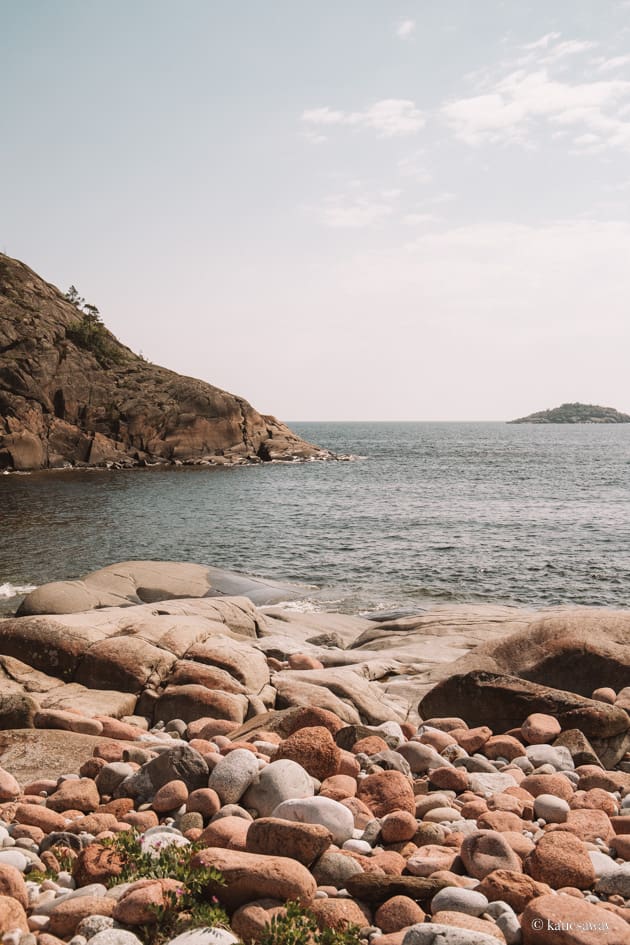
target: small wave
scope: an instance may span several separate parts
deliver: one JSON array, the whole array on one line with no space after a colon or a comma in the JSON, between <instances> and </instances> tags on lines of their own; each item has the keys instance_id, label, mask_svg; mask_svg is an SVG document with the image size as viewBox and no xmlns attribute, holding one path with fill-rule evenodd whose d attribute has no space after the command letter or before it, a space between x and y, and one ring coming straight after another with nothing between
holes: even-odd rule
<instances>
[{"instance_id":1,"label":"small wave","mask_svg":"<svg viewBox=\"0 0 630 945\"><path fill-rule=\"evenodd\" d=\"M8 599L27 594L36 589L36 585L15 585L9 582L0 584L0 599Z\"/></svg>"},{"instance_id":2,"label":"small wave","mask_svg":"<svg viewBox=\"0 0 630 945\"><path fill-rule=\"evenodd\" d=\"M320 609L313 600L301 600L297 601L293 600L288 600L284 601L279 601L271 606L281 608L284 610L302 613L314 612Z\"/></svg>"}]
</instances>

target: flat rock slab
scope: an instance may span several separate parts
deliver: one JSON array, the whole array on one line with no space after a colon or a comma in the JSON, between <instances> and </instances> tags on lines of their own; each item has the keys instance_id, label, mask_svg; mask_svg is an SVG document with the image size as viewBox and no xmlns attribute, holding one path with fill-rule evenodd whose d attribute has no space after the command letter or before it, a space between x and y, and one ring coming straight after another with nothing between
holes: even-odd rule
<instances>
[{"instance_id":1,"label":"flat rock slab","mask_svg":"<svg viewBox=\"0 0 630 945\"><path fill-rule=\"evenodd\" d=\"M130 561L115 564L91 573L78 580L53 582L38 587L25 598L18 611L18 616L25 616L78 613L96 608L135 605L175 599L232 596L246 596L255 604L271 604L304 596L305 587L275 582L203 565L178 562Z\"/></svg>"},{"instance_id":2,"label":"flat rock slab","mask_svg":"<svg viewBox=\"0 0 630 945\"><path fill-rule=\"evenodd\" d=\"M112 743L112 739L103 737L78 734L59 730L13 729L0 732L0 766L12 774L19 783L23 785L43 777L55 779L64 774L76 773L84 762L92 757L95 747L104 743Z\"/></svg>"}]
</instances>

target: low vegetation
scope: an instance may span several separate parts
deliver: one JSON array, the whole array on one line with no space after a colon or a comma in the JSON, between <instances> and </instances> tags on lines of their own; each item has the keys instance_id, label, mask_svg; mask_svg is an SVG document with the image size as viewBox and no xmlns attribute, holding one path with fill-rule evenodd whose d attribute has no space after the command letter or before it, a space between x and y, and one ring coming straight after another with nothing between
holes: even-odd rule
<instances>
[{"instance_id":1,"label":"low vegetation","mask_svg":"<svg viewBox=\"0 0 630 945\"><path fill-rule=\"evenodd\" d=\"M223 879L219 871L211 867L192 866L192 859L201 847L195 843L184 846L169 844L150 852L143 851L139 835L133 831L124 831L103 843L118 855L122 865L122 871L111 881L111 885L135 882L139 880L175 880L181 885L177 888L163 892L164 905L153 908L155 920L135 930L147 945L161 945L182 932L190 929L214 927L229 928L229 916L220 906L216 897L207 898L207 886L223 885Z\"/></svg>"},{"instance_id":2,"label":"low vegetation","mask_svg":"<svg viewBox=\"0 0 630 945\"><path fill-rule=\"evenodd\" d=\"M116 342L102 321L98 308L81 297L74 286L71 286L65 295L66 300L72 304L81 314L82 318L78 324L67 329L66 336L79 347L92 353L100 365L104 367L120 364L126 360L125 352Z\"/></svg>"},{"instance_id":3,"label":"low vegetation","mask_svg":"<svg viewBox=\"0 0 630 945\"><path fill-rule=\"evenodd\" d=\"M296 902L288 902L286 908L286 914L273 917L260 938L261 945L359 945L360 941L359 926L350 925L343 929L337 929L328 926L323 930L319 928L315 916L308 910L303 908Z\"/></svg>"}]
</instances>

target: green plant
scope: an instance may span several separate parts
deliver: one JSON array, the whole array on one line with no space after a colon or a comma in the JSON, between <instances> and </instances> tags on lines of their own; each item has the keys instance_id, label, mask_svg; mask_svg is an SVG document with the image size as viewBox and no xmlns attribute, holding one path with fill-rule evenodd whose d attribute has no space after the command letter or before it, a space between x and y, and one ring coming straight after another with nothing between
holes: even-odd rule
<instances>
[{"instance_id":1,"label":"green plant","mask_svg":"<svg viewBox=\"0 0 630 945\"><path fill-rule=\"evenodd\" d=\"M315 916L309 910L302 908L298 902L291 901L287 903L285 915L273 916L261 936L260 945L360 945L359 926L351 925L343 929L335 929L330 926L320 931Z\"/></svg>"},{"instance_id":2,"label":"green plant","mask_svg":"<svg viewBox=\"0 0 630 945\"><path fill-rule=\"evenodd\" d=\"M153 908L155 921L141 927L139 931L146 945L159 945L187 929L221 926L229 929L229 920L226 913L220 906L216 897L206 898L208 886L223 885L224 881L220 872L212 867L192 866L193 855L203 846L195 843L182 846L167 844L151 853L143 851L139 835L133 831L123 831L113 838L103 841L104 845L114 850L120 859L122 869L118 876L112 878L110 885L135 882L140 879L171 879L179 882L179 888L163 891L164 904Z\"/></svg>"},{"instance_id":3,"label":"green plant","mask_svg":"<svg viewBox=\"0 0 630 945\"><path fill-rule=\"evenodd\" d=\"M126 359L123 351L113 338L103 323L98 308L81 297L75 287L71 286L64 296L83 316L80 322L66 330L66 336L78 346L91 352L102 366L107 367L113 364L120 364Z\"/></svg>"}]
</instances>

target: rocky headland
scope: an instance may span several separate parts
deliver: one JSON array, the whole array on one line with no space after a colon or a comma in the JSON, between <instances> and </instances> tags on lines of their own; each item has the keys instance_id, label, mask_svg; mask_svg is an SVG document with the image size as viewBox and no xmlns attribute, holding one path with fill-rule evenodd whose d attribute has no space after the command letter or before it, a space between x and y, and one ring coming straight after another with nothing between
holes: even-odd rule
<instances>
[{"instance_id":1,"label":"rocky headland","mask_svg":"<svg viewBox=\"0 0 630 945\"><path fill-rule=\"evenodd\" d=\"M575 402L577 403L566 403L554 408L536 412L524 417L513 420L508 422L521 424L525 423L546 424L611 423L630 423L630 415L620 412L614 408Z\"/></svg>"},{"instance_id":2,"label":"rocky headland","mask_svg":"<svg viewBox=\"0 0 630 945\"><path fill-rule=\"evenodd\" d=\"M443 606L417 616L388 620L299 611L285 603L300 590L194 565L128 561L74 581L45 585L26 598L18 616L0 620L0 933L4 945L162 945L230 945L234 942L313 945L625 945L630 939L630 612L599 609L553 609L538 612L506 607Z\"/></svg>"},{"instance_id":3,"label":"rocky headland","mask_svg":"<svg viewBox=\"0 0 630 945\"><path fill-rule=\"evenodd\" d=\"M23 471L72 466L106 466L123 467L160 463L188 463L217 465L333 458L331 453L303 441L275 417L260 415L247 401L202 381L180 375L150 363L119 342L106 328L93 306L80 306L20 262L0 253L0 468Z\"/></svg>"}]
</instances>

